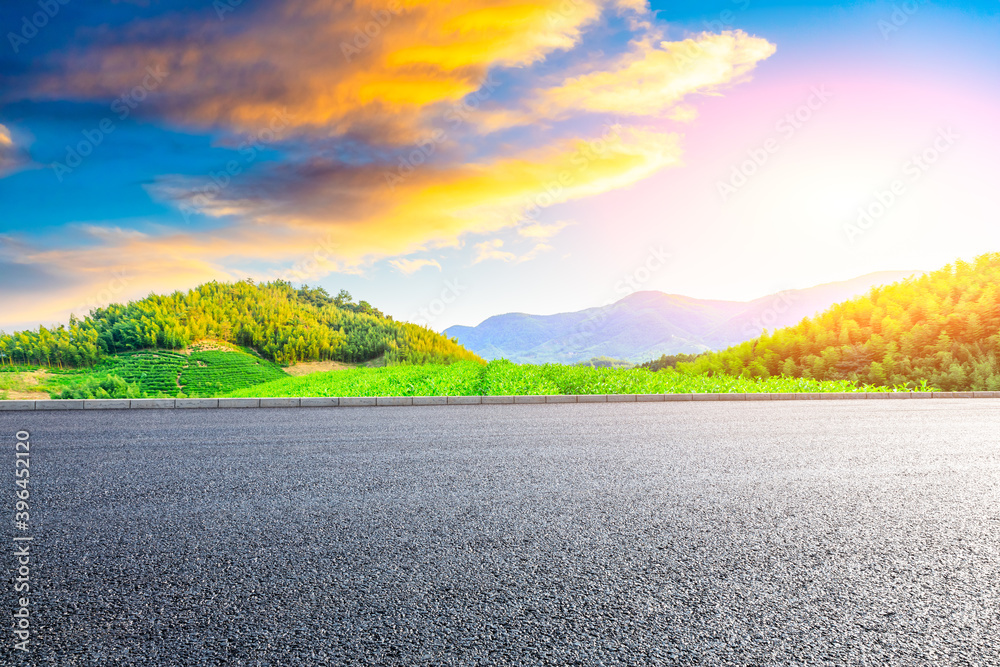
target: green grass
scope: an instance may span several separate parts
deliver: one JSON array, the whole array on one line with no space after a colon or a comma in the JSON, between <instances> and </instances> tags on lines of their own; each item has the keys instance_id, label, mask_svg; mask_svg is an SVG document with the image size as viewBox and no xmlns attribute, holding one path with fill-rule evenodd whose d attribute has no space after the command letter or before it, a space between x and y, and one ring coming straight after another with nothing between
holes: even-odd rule
<instances>
[{"instance_id":1,"label":"green grass","mask_svg":"<svg viewBox=\"0 0 1000 667\"><path fill-rule=\"evenodd\" d=\"M671 370L652 372L645 369L601 368L552 364L537 366L498 361L488 363L460 362L449 365L419 365L370 368L363 367L290 377L278 365L241 351L197 350L186 356L177 352L152 350L118 355L107 359L93 369L49 370L43 384L31 388L49 392L55 397L83 396L110 378L120 378L141 396L244 397L490 395L698 393L747 393L905 391L906 387L891 388L862 386L849 381L821 381L791 378L756 379L725 376L688 375ZM0 373L0 399L7 390L24 390L28 386L16 373Z\"/></svg>"},{"instance_id":2,"label":"green grass","mask_svg":"<svg viewBox=\"0 0 1000 667\"><path fill-rule=\"evenodd\" d=\"M66 389L71 393L86 386L90 380L112 376L119 377L127 383L136 385L143 396L169 396L212 397L288 376L278 365L255 356L238 351L199 350L186 355L171 351L152 350L117 355L107 358L91 369L51 370L45 389L57 397Z\"/></svg>"},{"instance_id":3,"label":"green grass","mask_svg":"<svg viewBox=\"0 0 1000 667\"><path fill-rule=\"evenodd\" d=\"M373 369L365 368L314 373L306 376L282 379L235 391L228 395L236 397L377 396L477 395L618 394L663 393L744 393L893 391L889 388L863 387L849 381L821 381L791 378L770 378L762 380L724 376L713 377L684 375L671 371L650 372L644 369L598 368L549 364L541 366L517 365L507 361L495 361L485 365L473 362L461 362L450 365L400 366Z\"/></svg>"}]
</instances>

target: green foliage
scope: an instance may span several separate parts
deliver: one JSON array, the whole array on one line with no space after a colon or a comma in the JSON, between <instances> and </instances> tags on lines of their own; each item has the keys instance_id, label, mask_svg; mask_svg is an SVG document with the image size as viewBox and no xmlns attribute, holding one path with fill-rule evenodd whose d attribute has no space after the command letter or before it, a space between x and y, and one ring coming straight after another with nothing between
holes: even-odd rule
<instances>
[{"instance_id":1,"label":"green foliage","mask_svg":"<svg viewBox=\"0 0 1000 667\"><path fill-rule=\"evenodd\" d=\"M503 359L485 364L461 362L450 365L398 366L379 368L363 368L316 373L267 383L232 392L235 397L379 396L603 394L640 393L715 393L892 391L888 388L863 387L849 381L823 382L809 379L769 378L764 380L727 376L691 376L668 370L655 373L642 369L593 368L585 366L541 365L518 365Z\"/></svg>"},{"instance_id":2,"label":"green foliage","mask_svg":"<svg viewBox=\"0 0 1000 667\"><path fill-rule=\"evenodd\" d=\"M39 369L39 366L33 365L23 365L13 364L11 365L0 365L0 373L18 373L34 371Z\"/></svg>"},{"instance_id":3,"label":"green foliage","mask_svg":"<svg viewBox=\"0 0 1000 667\"><path fill-rule=\"evenodd\" d=\"M656 371L667 368L675 368L679 362L693 362L700 355L679 353L681 354L663 355L658 359L652 360L641 364L638 366L652 371Z\"/></svg>"},{"instance_id":4,"label":"green foliage","mask_svg":"<svg viewBox=\"0 0 1000 667\"><path fill-rule=\"evenodd\" d=\"M1000 252L980 256L972 263L958 261L935 272L870 290L869 294L835 306L820 315L737 346L678 364L683 373L767 378L780 375L821 380L842 380L909 387L930 386L946 391L981 390L1000 390Z\"/></svg>"},{"instance_id":5,"label":"green foliage","mask_svg":"<svg viewBox=\"0 0 1000 667\"><path fill-rule=\"evenodd\" d=\"M604 356L600 356L596 357L593 357L589 360L584 362L580 362L576 365L595 367L596 368L631 368L635 367L635 364L626 360L616 359Z\"/></svg>"},{"instance_id":6,"label":"green foliage","mask_svg":"<svg viewBox=\"0 0 1000 667\"><path fill-rule=\"evenodd\" d=\"M297 290L283 280L260 285L247 281L231 284L211 282L184 293L178 291L168 296L154 295L132 303L95 309L83 321L71 316L69 325L0 335L0 365L35 365L61 368L95 367L107 356L149 349L182 349L199 340L214 339L257 350L264 357L280 364L324 360L364 362L384 355L389 363L449 363L462 360L481 361L478 357L451 340L428 329L411 324L396 322L365 302L355 304L346 290L331 298L324 289L305 286Z\"/></svg>"},{"instance_id":7,"label":"green foliage","mask_svg":"<svg viewBox=\"0 0 1000 667\"><path fill-rule=\"evenodd\" d=\"M66 387L58 394L53 393L51 398L70 399L97 399L120 398L139 398L144 395L137 384L127 382L121 377L111 374L101 376L93 376L87 377L82 381L74 383Z\"/></svg>"},{"instance_id":8,"label":"green foliage","mask_svg":"<svg viewBox=\"0 0 1000 667\"><path fill-rule=\"evenodd\" d=\"M478 394L485 365L475 362L464 361L448 365L411 365L374 368L361 368L315 373L298 377L291 377L233 392L232 396L240 397L275 396L404 396L427 395L465 395Z\"/></svg>"}]
</instances>

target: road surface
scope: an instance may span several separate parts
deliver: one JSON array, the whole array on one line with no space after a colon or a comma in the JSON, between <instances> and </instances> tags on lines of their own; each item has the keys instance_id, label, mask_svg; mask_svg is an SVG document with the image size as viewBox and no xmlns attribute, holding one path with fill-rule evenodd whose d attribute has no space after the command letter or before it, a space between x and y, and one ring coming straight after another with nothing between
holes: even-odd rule
<instances>
[{"instance_id":1,"label":"road surface","mask_svg":"<svg viewBox=\"0 0 1000 667\"><path fill-rule=\"evenodd\" d=\"M782 665L989 665L1000 657L1000 400L523 405L511 406L0 413L5 448L4 501L14 513L14 434L23 428L31 434L31 654L13 652L10 631L3 647L13 664L64 665L339 664ZM12 577L16 563L9 545L1 558ZM16 598L9 582L4 600L12 609ZM19 532L7 521L4 544Z\"/></svg>"}]
</instances>

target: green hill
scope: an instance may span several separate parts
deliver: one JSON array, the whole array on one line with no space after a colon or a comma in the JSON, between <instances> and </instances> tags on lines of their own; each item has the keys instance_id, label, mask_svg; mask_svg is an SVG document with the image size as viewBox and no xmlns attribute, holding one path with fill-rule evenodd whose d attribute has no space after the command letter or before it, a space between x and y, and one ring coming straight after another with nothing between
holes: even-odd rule
<instances>
[{"instance_id":1,"label":"green hill","mask_svg":"<svg viewBox=\"0 0 1000 667\"><path fill-rule=\"evenodd\" d=\"M865 296L843 302L814 317L719 352L705 354L690 362L676 365L682 373L723 374L763 378L781 375L822 380L848 379L878 385L926 382L945 391L976 390L1000 390L1000 252L980 256L972 263L958 261L934 272L870 290Z\"/></svg>"},{"instance_id":2,"label":"green hill","mask_svg":"<svg viewBox=\"0 0 1000 667\"><path fill-rule=\"evenodd\" d=\"M347 291L332 297L323 289L304 286L298 290L282 280L259 285L245 281L230 284L211 282L186 292L176 292L165 296L152 294L142 300L95 309L83 319L71 318L69 325L0 335L0 359L4 364L64 368L94 367L110 356L149 349L178 350L204 339L215 339L252 349L268 360L281 364L310 361L364 362L384 355L387 364L451 363L459 360L483 361L454 341L426 328L393 320L364 301L355 304Z\"/></svg>"}]
</instances>

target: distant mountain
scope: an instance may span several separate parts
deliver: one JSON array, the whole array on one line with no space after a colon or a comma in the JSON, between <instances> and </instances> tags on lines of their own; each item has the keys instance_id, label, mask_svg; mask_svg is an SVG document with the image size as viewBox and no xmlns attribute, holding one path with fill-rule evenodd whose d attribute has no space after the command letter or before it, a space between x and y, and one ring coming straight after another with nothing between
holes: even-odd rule
<instances>
[{"instance_id":1,"label":"distant mountain","mask_svg":"<svg viewBox=\"0 0 1000 667\"><path fill-rule=\"evenodd\" d=\"M656 358L664 354L691 353L722 349L756 337L765 329L771 330L792 325L837 303L865 293L872 287L894 282L922 272L912 271L886 271L804 289L788 290L747 302L704 300L652 291L636 292L608 306L546 316L512 313L491 317L475 327L453 326L443 332L446 336L456 338L460 344L487 359L505 358L520 363L578 363L598 356L640 362Z\"/></svg>"}]
</instances>

